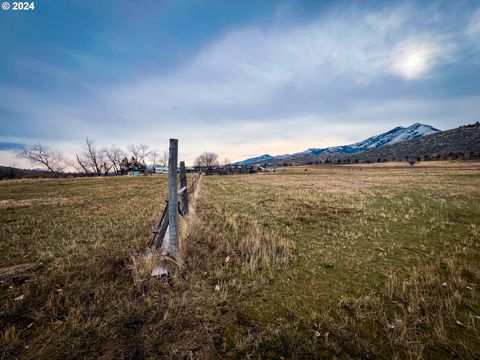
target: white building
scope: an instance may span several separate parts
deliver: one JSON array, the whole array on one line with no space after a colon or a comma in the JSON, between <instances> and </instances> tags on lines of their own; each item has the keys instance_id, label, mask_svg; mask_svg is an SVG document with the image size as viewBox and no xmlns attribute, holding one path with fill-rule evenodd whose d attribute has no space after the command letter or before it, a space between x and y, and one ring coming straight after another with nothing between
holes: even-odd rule
<instances>
[{"instance_id":1,"label":"white building","mask_svg":"<svg viewBox=\"0 0 480 360\"><path fill-rule=\"evenodd\" d=\"M168 174L168 167L166 167L156 166L155 169L155 173L158 174Z\"/></svg>"}]
</instances>

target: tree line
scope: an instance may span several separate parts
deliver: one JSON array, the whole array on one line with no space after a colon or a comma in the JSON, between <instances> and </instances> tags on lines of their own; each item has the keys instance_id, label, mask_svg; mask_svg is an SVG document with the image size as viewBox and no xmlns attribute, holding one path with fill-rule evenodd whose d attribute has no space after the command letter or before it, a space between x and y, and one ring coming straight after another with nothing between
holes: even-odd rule
<instances>
[{"instance_id":1,"label":"tree line","mask_svg":"<svg viewBox=\"0 0 480 360\"><path fill-rule=\"evenodd\" d=\"M164 166L168 165L168 150L160 150L150 149L148 145L142 144L130 145L125 149L115 145L99 148L95 145L95 141L87 137L81 152L77 153L73 159L70 159L60 152L52 149L46 145L38 144L27 146L17 152L17 157L29 160L33 165L40 166L49 172L54 173L63 173L69 168L73 168L79 173L90 175L103 176L111 174L121 175L126 174L130 171L134 171L147 172L147 166L146 161L152 161L154 165Z\"/></svg>"},{"instance_id":2,"label":"tree line","mask_svg":"<svg viewBox=\"0 0 480 360\"><path fill-rule=\"evenodd\" d=\"M150 149L148 145L142 144L130 145L125 149L115 145L107 147L98 148L93 139L87 137L81 151L75 155L73 159L68 158L62 153L42 144L35 144L24 148L18 151L16 157L29 160L33 165L40 166L50 173L62 174L69 168L75 169L77 173L82 173L86 175L100 176L115 175L124 175L131 171L147 172L147 161L151 162L154 166L167 167L169 154L167 149L162 150ZM220 165L219 156L213 152L205 151L194 159L194 167L201 169L206 168L212 168ZM222 164L230 164L229 159L224 159Z\"/></svg>"}]
</instances>

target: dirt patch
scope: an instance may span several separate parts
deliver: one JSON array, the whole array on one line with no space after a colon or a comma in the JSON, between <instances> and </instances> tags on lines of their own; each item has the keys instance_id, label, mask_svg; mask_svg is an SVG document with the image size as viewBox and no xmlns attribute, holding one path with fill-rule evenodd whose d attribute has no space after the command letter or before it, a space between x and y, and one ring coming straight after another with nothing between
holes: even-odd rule
<instances>
[{"instance_id":1,"label":"dirt patch","mask_svg":"<svg viewBox=\"0 0 480 360\"><path fill-rule=\"evenodd\" d=\"M26 199L18 200L12 199L0 200L0 209L14 208L19 207L39 206L42 205L60 205L69 203L73 200L66 198L39 198L35 199Z\"/></svg>"}]
</instances>

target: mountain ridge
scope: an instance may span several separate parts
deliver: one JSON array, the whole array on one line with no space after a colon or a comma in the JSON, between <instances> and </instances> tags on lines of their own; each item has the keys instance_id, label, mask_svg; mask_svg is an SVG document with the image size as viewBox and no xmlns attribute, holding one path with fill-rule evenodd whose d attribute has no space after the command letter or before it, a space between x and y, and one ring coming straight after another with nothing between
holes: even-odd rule
<instances>
[{"instance_id":1,"label":"mountain ridge","mask_svg":"<svg viewBox=\"0 0 480 360\"><path fill-rule=\"evenodd\" d=\"M407 127L399 126L381 134L370 137L362 141L351 144L322 148L310 148L302 152L291 154L273 156L269 154L265 154L257 157L250 158L234 163L234 165L251 165L274 161L288 161L312 155L337 154L354 154L402 142L437 133L442 131L429 125L419 123L415 123Z\"/></svg>"},{"instance_id":2,"label":"mountain ridge","mask_svg":"<svg viewBox=\"0 0 480 360\"><path fill-rule=\"evenodd\" d=\"M302 157L291 159L287 161L275 160L269 164L284 165L302 165L328 163L331 164L369 163L376 162L405 161L412 162L434 160L474 160L478 161L480 158L480 122L474 123L420 137L411 140L398 142L391 145L382 146L377 148L352 154L334 154L306 155Z\"/></svg>"}]
</instances>

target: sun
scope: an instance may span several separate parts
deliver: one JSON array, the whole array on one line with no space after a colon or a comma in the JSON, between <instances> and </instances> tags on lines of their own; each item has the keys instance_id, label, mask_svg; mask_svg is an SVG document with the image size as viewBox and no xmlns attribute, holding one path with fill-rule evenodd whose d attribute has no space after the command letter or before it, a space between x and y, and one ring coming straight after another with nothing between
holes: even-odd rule
<instances>
[{"instance_id":1,"label":"sun","mask_svg":"<svg viewBox=\"0 0 480 360\"><path fill-rule=\"evenodd\" d=\"M417 79L421 77L428 71L429 67L429 52L424 49L410 49L399 55L395 63L394 67L397 73L408 79Z\"/></svg>"},{"instance_id":2,"label":"sun","mask_svg":"<svg viewBox=\"0 0 480 360\"><path fill-rule=\"evenodd\" d=\"M416 53L410 55L405 59L404 66L405 71L413 75L416 74L421 73L425 70L426 66L426 58L420 53Z\"/></svg>"}]
</instances>

